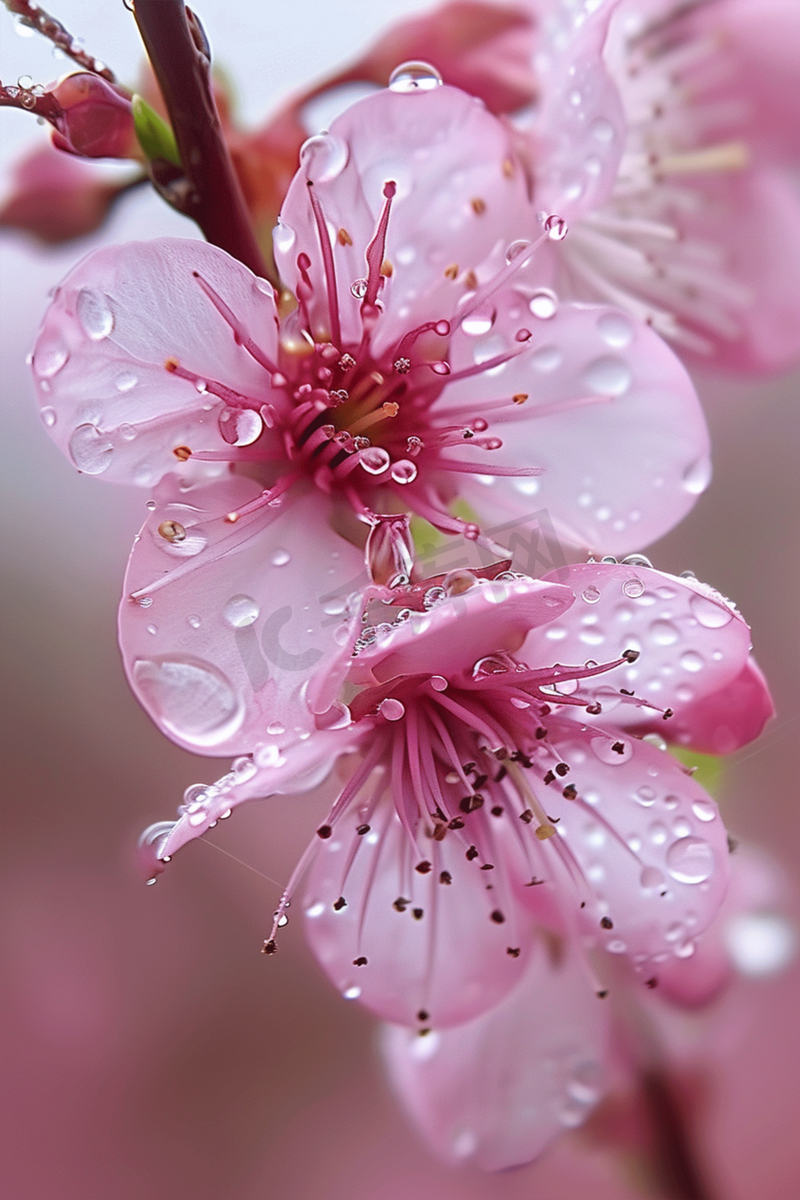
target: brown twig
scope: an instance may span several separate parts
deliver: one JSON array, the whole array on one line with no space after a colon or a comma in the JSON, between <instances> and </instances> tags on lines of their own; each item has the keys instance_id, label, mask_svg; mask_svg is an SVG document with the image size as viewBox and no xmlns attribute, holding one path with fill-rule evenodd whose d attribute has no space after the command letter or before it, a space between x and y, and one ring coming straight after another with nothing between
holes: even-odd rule
<instances>
[{"instance_id":1,"label":"brown twig","mask_svg":"<svg viewBox=\"0 0 800 1200\"><path fill-rule=\"evenodd\" d=\"M61 51L85 70L100 76L110 83L116 83L116 77L109 67L101 61L85 51L63 25L32 0L3 0L8 10L18 16L21 23L37 31L49 40Z\"/></svg>"},{"instance_id":2,"label":"brown twig","mask_svg":"<svg viewBox=\"0 0 800 1200\"><path fill-rule=\"evenodd\" d=\"M200 22L181 0L135 0L134 14L168 111L183 166L185 181L183 189L177 186L182 180L173 180L167 186L171 201L198 224L209 241L223 249L260 275L265 275L266 268L253 232L243 195L224 139L212 92L210 73L210 53Z\"/></svg>"},{"instance_id":3,"label":"brown twig","mask_svg":"<svg viewBox=\"0 0 800 1200\"><path fill-rule=\"evenodd\" d=\"M648 1113L652 1139L652 1168L664 1196L674 1200L713 1200L697 1160L690 1133L678 1099L666 1075L657 1069L651 1068L643 1071L640 1077L641 1092Z\"/></svg>"}]
</instances>

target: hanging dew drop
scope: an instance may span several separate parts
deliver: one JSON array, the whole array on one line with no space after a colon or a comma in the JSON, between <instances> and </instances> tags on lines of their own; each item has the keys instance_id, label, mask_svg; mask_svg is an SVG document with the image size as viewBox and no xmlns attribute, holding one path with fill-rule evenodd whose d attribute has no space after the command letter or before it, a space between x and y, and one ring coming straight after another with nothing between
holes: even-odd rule
<instances>
[{"instance_id":1,"label":"hanging dew drop","mask_svg":"<svg viewBox=\"0 0 800 1200\"><path fill-rule=\"evenodd\" d=\"M544 222L544 228L549 240L556 241L561 241L566 237L568 230L567 222L564 218L556 214L552 214L547 216Z\"/></svg>"},{"instance_id":2,"label":"hanging dew drop","mask_svg":"<svg viewBox=\"0 0 800 1200\"><path fill-rule=\"evenodd\" d=\"M432 91L442 85L443 79L434 66L422 61L408 61L401 64L392 71L389 80L389 88L394 92L402 94L409 94Z\"/></svg>"}]
</instances>

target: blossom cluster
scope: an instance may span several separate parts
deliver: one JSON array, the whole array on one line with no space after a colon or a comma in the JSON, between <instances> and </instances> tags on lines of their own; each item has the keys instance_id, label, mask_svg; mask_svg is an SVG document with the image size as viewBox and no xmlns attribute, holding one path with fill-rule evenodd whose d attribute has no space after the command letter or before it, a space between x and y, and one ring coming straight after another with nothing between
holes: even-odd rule
<instances>
[{"instance_id":1,"label":"blossom cluster","mask_svg":"<svg viewBox=\"0 0 800 1200\"><path fill-rule=\"evenodd\" d=\"M247 137L222 105L218 148L241 189L229 213L249 214L246 235L216 241L185 152L189 135L91 64L26 105L54 124L59 153L137 159L167 200L194 214L210 240L160 239L95 250L74 267L52 296L30 361L43 425L79 472L148 489L148 517L132 548L119 615L120 646L132 691L162 731L185 749L234 759L217 782L189 786L175 820L155 823L142 835L141 858L152 883L176 853L247 801L323 787L330 807L282 894L263 948L271 956L298 906L311 950L338 991L386 1021L383 1050L398 1096L439 1155L496 1169L532 1160L559 1131L579 1124L601 1096L611 1040L609 990L697 999L685 967L715 955L712 924L727 894L730 843L715 801L684 764L685 752L727 755L756 738L773 711L745 621L733 603L693 576L661 573L640 552L683 519L711 480L708 430L685 360L751 372L777 369L798 357L800 225L786 170L796 161L797 131L777 101L772 46L797 13L774 4L757 45L749 38L757 5L741 0L686 5L667 0L537 0L513 10L460 2L395 29L361 62L325 84L368 78L376 88L300 144L300 101ZM421 556L420 529L462 547L460 563L432 571ZM48 173L41 160L13 202L47 228L47 206L30 199ZM557 549L543 575L519 553L546 525ZM82 232L100 219L85 177ZM147 48L159 46L144 3L139 4ZM169 63L150 54L163 91ZM424 44L435 65L409 58Z\"/></svg>"}]
</instances>

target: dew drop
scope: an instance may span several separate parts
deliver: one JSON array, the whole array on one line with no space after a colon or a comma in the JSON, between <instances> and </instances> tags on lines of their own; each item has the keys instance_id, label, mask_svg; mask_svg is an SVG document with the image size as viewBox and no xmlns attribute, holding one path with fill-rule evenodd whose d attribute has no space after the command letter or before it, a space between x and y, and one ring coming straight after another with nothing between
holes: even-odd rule
<instances>
[{"instance_id":1,"label":"dew drop","mask_svg":"<svg viewBox=\"0 0 800 1200\"><path fill-rule=\"evenodd\" d=\"M508 247L505 253L505 260L507 264L510 264L530 247L531 243L528 239L518 239L511 243Z\"/></svg>"},{"instance_id":2,"label":"dew drop","mask_svg":"<svg viewBox=\"0 0 800 1200\"><path fill-rule=\"evenodd\" d=\"M640 804L645 807L650 807L654 804L656 797L656 793L654 789L648 785L641 785L634 794L634 799Z\"/></svg>"},{"instance_id":3,"label":"dew drop","mask_svg":"<svg viewBox=\"0 0 800 1200\"><path fill-rule=\"evenodd\" d=\"M551 318L556 314L558 307L558 299L556 295L552 290L543 288L536 292L531 298L529 302L529 308L532 314L539 319L546 320Z\"/></svg>"},{"instance_id":4,"label":"dew drop","mask_svg":"<svg viewBox=\"0 0 800 1200\"><path fill-rule=\"evenodd\" d=\"M390 465L391 460L387 451L381 447L372 447L360 453L359 464L368 474L375 475L383 474Z\"/></svg>"},{"instance_id":5,"label":"dew drop","mask_svg":"<svg viewBox=\"0 0 800 1200\"><path fill-rule=\"evenodd\" d=\"M434 607L446 598L447 593L443 587L436 586L428 589L423 598L423 604L426 610Z\"/></svg>"},{"instance_id":6,"label":"dew drop","mask_svg":"<svg viewBox=\"0 0 800 1200\"><path fill-rule=\"evenodd\" d=\"M368 281L362 278L356 280L351 284L350 291L354 298L359 299L363 299L366 295L368 288Z\"/></svg>"},{"instance_id":7,"label":"dew drop","mask_svg":"<svg viewBox=\"0 0 800 1200\"><path fill-rule=\"evenodd\" d=\"M361 994L361 988L357 985L351 985L344 989L342 993L344 999L349 1000L355 1000L359 998Z\"/></svg>"},{"instance_id":8,"label":"dew drop","mask_svg":"<svg viewBox=\"0 0 800 1200\"><path fill-rule=\"evenodd\" d=\"M702 595L695 594L690 597L689 606L693 614L699 623L706 628L721 628L729 624L733 617L732 611L725 605L718 603Z\"/></svg>"},{"instance_id":9,"label":"dew drop","mask_svg":"<svg viewBox=\"0 0 800 1200\"><path fill-rule=\"evenodd\" d=\"M300 162L310 180L315 183L322 183L330 181L338 177L348 162L349 150L347 143L342 139L329 133L322 133L309 138L300 149Z\"/></svg>"},{"instance_id":10,"label":"dew drop","mask_svg":"<svg viewBox=\"0 0 800 1200\"><path fill-rule=\"evenodd\" d=\"M590 745L597 758L609 765L620 765L628 761L632 757L633 749L629 740L621 737L617 738L605 736L592 737Z\"/></svg>"},{"instance_id":11,"label":"dew drop","mask_svg":"<svg viewBox=\"0 0 800 1200\"><path fill-rule=\"evenodd\" d=\"M110 335L114 327L114 316L107 297L93 289L84 286L79 292L76 303L76 310L78 319L86 335L93 341L101 341Z\"/></svg>"},{"instance_id":12,"label":"dew drop","mask_svg":"<svg viewBox=\"0 0 800 1200\"><path fill-rule=\"evenodd\" d=\"M668 870L671 876L679 882L694 884L708 880L714 871L714 859L712 850L707 842L697 837L685 837L674 842L667 852L666 859Z\"/></svg>"},{"instance_id":13,"label":"dew drop","mask_svg":"<svg viewBox=\"0 0 800 1200\"><path fill-rule=\"evenodd\" d=\"M477 582L477 578L471 571L464 569L455 569L447 573L443 581L443 585L446 595L451 596L460 594L472 588Z\"/></svg>"},{"instance_id":14,"label":"dew drop","mask_svg":"<svg viewBox=\"0 0 800 1200\"><path fill-rule=\"evenodd\" d=\"M131 372L125 371L116 376L114 383L117 390L122 393L126 393L134 388L138 382L138 377Z\"/></svg>"},{"instance_id":15,"label":"dew drop","mask_svg":"<svg viewBox=\"0 0 800 1200\"><path fill-rule=\"evenodd\" d=\"M692 803L692 811L696 818L704 822L709 822L715 819L716 815L716 807L711 801L703 800L697 800Z\"/></svg>"},{"instance_id":16,"label":"dew drop","mask_svg":"<svg viewBox=\"0 0 800 1200\"><path fill-rule=\"evenodd\" d=\"M191 614L187 617L187 621L191 628L196 629L200 627L202 623L201 617L196 614Z\"/></svg>"},{"instance_id":17,"label":"dew drop","mask_svg":"<svg viewBox=\"0 0 800 1200\"><path fill-rule=\"evenodd\" d=\"M57 418L56 410L53 408L48 406L41 409L40 415L43 422L47 428L51 428L56 424Z\"/></svg>"},{"instance_id":18,"label":"dew drop","mask_svg":"<svg viewBox=\"0 0 800 1200\"><path fill-rule=\"evenodd\" d=\"M242 628L252 625L258 618L260 614L260 607L253 598L245 594L237 594L229 599L224 606L222 615L225 621L233 628Z\"/></svg>"},{"instance_id":19,"label":"dew drop","mask_svg":"<svg viewBox=\"0 0 800 1200\"><path fill-rule=\"evenodd\" d=\"M270 557L270 562L273 567L281 567L287 565L291 560L291 555L285 548L279 547L274 550Z\"/></svg>"},{"instance_id":20,"label":"dew drop","mask_svg":"<svg viewBox=\"0 0 800 1200\"><path fill-rule=\"evenodd\" d=\"M391 721L396 721L401 719L405 713L404 705L398 700L394 698L386 698L381 703L378 710L385 719Z\"/></svg>"},{"instance_id":21,"label":"dew drop","mask_svg":"<svg viewBox=\"0 0 800 1200\"><path fill-rule=\"evenodd\" d=\"M685 651L680 658L680 664L685 670L694 673L698 672L704 667L704 659L700 654L694 651Z\"/></svg>"},{"instance_id":22,"label":"dew drop","mask_svg":"<svg viewBox=\"0 0 800 1200\"><path fill-rule=\"evenodd\" d=\"M624 595L631 599L636 599L643 595L645 588L641 580L637 577L633 577L624 581L622 588Z\"/></svg>"},{"instance_id":23,"label":"dew drop","mask_svg":"<svg viewBox=\"0 0 800 1200\"><path fill-rule=\"evenodd\" d=\"M408 484L412 482L417 478L418 472L417 466L411 460L399 460L392 465L390 473L393 480L399 484Z\"/></svg>"},{"instance_id":24,"label":"dew drop","mask_svg":"<svg viewBox=\"0 0 800 1200\"><path fill-rule=\"evenodd\" d=\"M55 339L45 342L40 341L36 348L33 359L33 369L40 378L50 378L58 373L68 361L69 355L66 345L59 339Z\"/></svg>"},{"instance_id":25,"label":"dew drop","mask_svg":"<svg viewBox=\"0 0 800 1200\"><path fill-rule=\"evenodd\" d=\"M653 642L658 645L665 646L674 644L680 636L678 628L671 622L666 620L656 620L649 626L649 634Z\"/></svg>"},{"instance_id":26,"label":"dew drop","mask_svg":"<svg viewBox=\"0 0 800 1200\"><path fill-rule=\"evenodd\" d=\"M139 659L133 666L133 681L145 698L145 703L163 727L184 741L199 748L213 747L226 740L241 726L244 710L227 678L212 665L198 660L175 658L164 658L159 660Z\"/></svg>"},{"instance_id":27,"label":"dew drop","mask_svg":"<svg viewBox=\"0 0 800 1200\"><path fill-rule=\"evenodd\" d=\"M555 214L548 215L544 222L544 228L549 239L555 241L561 241L566 237L568 230L567 223L563 217Z\"/></svg>"},{"instance_id":28,"label":"dew drop","mask_svg":"<svg viewBox=\"0 0 800 1200\"><path fill-rule=\"evenodd\" d=\"M259 437L263 430L263 422L259 413L250 408L240 409L229 408L223 410L219 418L219 430L225 442L230 445L239 446L247 446L253 444Z\"/></svg>"},{"instance_id":29,"label":"dew drop","mask_svg":"<svg viewBox=\"0 0 800 1200\"><path fill-rule=\"evenodd\" d=\"M583 374L583 378L587 387L597 395L618 396L624 394L628 389L632 381L632 373L627 363L619 357L609 355L600 357L592 361L586 368Z\"/></svg>"},{"instance_id":30,"label":"dew drop","mask_svg":"<svg viewBox=\"0 0 800 1200\"><path fill-rule=\"evenodd\" d=\"M484 335L490 331L496 320L496 311L492 306L484 305L468 315L461 323L460 329L467 335L474 337Z\"/></svg>"},{"instance_id":31,"label":"dew drop","mask_svg":"<svg viewBox=\"0 0 800 1200\"><path fill-rule=\"evenodd\" d=\"M136 439L137 435L137 431L135 427L129 423L120 424L118 431L123 440L130 442Z\"/></svg>"},{"instance_id":32,"label":"dew drop","mask_svg":"<svg viewBox=\"0 0 800 1200\"><path fill-rule=\"evenodd\" d=\"M434 66L422 61L408 61L401 64L393 70L389 78L389 89L397 93L408 94L431 91L442 85L443 81L441 76Z\"/></svg>"},{"instance_id":33,"label":"dew drop","mask_svg":"<svg viewBox=\"0 0 800 1200\"><path fill-rule=\"evenodd\" d=\"M614 139L614 127L611 122L604 118L597 118L590 124L590 131L593 138L598 142L602 144L608 144Z\"/></svg>"},{"instance_id":34,"label":"dew drop","mask_svg":"<svg viewBox=\"0 0 800 1200\"><path fill-rule=\"evenodd\" d=\"M582 598L586 603L595 604L600 600L601 594L598 588L594 585L590 585L581 592Z\"/></svg>"},{"instance_id":35,"label":"dew drop","mask_svg":"<svg viewBox=\"0 0 800 1200\"><path fill-rule=\"evenodd\" d=\"M599 332L606 344L614 348L623 348L631 343L634 331L631 321L623 313L610 312L604 314L598 319L597 326Z\"/></svg>"},{"instance_id":36,"label":"dew drop","mask_svg":"<svg viewBox=\"0 0 800 1200\"><path fill-rule=\"evenodd\" d=\"M114 451L113 442L94 425L88 423L77 426L69 440L69 452L73 462L78 470L88 474L98 475L106 471L110 466Z\"/></svg>"},{"instance_id":37,"label":"dew drop","mask_svg":"<svg viewBox=\"0 0 800 1200\"><path fill-rule=\"evenodd\" d=\"M704 456L687 467L683 474L683 488L692 495L700 495L707 487L711 478L711 463L708 457Z\"/></svg>"}]
</instances>

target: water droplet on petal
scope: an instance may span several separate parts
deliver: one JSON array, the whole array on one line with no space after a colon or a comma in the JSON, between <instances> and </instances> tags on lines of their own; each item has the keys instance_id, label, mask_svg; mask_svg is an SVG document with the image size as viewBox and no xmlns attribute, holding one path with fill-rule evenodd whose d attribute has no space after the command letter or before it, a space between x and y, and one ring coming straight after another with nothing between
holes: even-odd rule
<instances>
[{"instance_id":1,"label":"water droplet on petal","mask_svg":"<svg viewBox=\"0 0 800 1200\"><path fill-rule=\"evenodd\" d=\"M441 602L446 598L446 593L444 587L434 586L427 590L423 598L423 604L425 609L431 609Z\"/></svg>"},{"instance_id":2,"label":"water droplet on petal","mask_svg":"<svg viewBox=\"0 0 800 1200\"><path fill-rule=\"evenodd\" d=\"M368 281L362 278L356 280L351 284L350 291L354 298L359 299L363 299L366 295L368 288Z\"/></svg>"},{"instance_id":3,"label":"water droplet on petal","mask_svg":"<svg viewBox=\"0 0 800 1200\"><path fill-rule=\"evenodd\" d=\"M114 317L108 297L90 287L82 287L79 292L76 303L76 310L78 319L85 333L91 340L98 341L105 339L110 335L114 327Z\"/></svg>"},{"instance_id":4,"label":"water droplet on petal","mask_svg":"<svg viewBox=\"0 0 800 1200\"><path fill-rule=\"evenodd\" d=\"M262 433L263 425L262 419L259 413L250 408L240 409L229 408L222 411L219 418L219 427L221 435L227 444L237 446L245 446L250 445L256 441Z\"/></svg>"},{"instance_id":5,"label":"water droplet on petal","mask_svg":"<svg viewBox=\"0 0 800 1200\"><path fill-rule=\"evenodd\" d=\"M704 456L687 467L683 474L683 485L686 491L694 495L699 495L705 490L711 480L711 463L708 457Z\"/></svg>"},{"instance_id":6,"label":"water droplet on petal","mask_svg":"<svg viewBox=\"0 0 800 1200\"><path fill-rule=\"evenodd\" d=\"M594 585L590 585L583 590L581 594L583 599L586 603L593 604L597 603L601 599L601 594L598 588Z\"/></svg>"},{"instance_id":7,"label":"water droplet on petal","mask_svg":"<svg viewBox=\"0 0 800 1200\"><path fill-rule=\"evenodd\" d=\"M532 243L526 239L518 239L511 243L508 247L505 254L505 260L508 265L512 262L529 248Z\"/></svg>"},{"instance_id":8,"label":"water droplet on petal","mask_svg":"<svg viewBox=\"0 0 800 1200\"><path fill-rule=\"evenodd\" d=\"M372 447L360 453L359 464L366 472L372 475L379 475L386 471L390 465L391 461L390 457L386 450L381 447Z\"/></svg>"},{"instance_id":9,"label":"water droplet on petal","mask_svg":"<svg viewBox=\"0 0 800 1200\"><path fill-rule=\"evenodd\" d=\"M98 475L109 469L114 451L113 442L94 425L87 423L79 426L75 429L69 441L69 453L76 468L84 473Z\"/></svg>"},{"instance_id":10,"label":"water droplet on petal","mask_svg":"<svg viewBox=\"0 0 800 1200\"><path fill-rule=\"evenodd\" d=\"M684 837L673 843L666 855L667 868L672 877L680 882L692 884L704 882L709 879L714 870L714 859L712 850L708 843L702 839L694 837Z\"/></svg>"},{"instance_id":11,"label":"water droplet on petal","mask_svg":"<svg viewBox=\"0 0 800 1200\"><path fill-rule=\"evenodd\" d=\"M405 713L404 705L398 700L394 698L386 698L381 703L378 710L383 717L390 721L396 721L401 719Z\"/></svg>"},{"instance_id":12,"label":"water droplet on petal","mask_svg":"<svg viewBox=\"0 0 800 1200\"><path fill-rule=\"evenodd\" d=\"M633 338L634 330L632 323L628 317L621 313L615 312L604 313L598 320L597 327L603 340L610 346L616 348L622 348L628 345Z\"/></svg>"},{"instance_id":13,"label":"water droplet on petal","mask_svg":"<svg viewBox=\"0 0 800 1200\"><path fill-rule=\"evenodd\" d=\"M260 614L260 607L253 598L245 594L239 594L230 598L224 606L222 615L225 621L234 628L243 628L253 624L258 618Z\"/></svg>"},{"instance_id":14,"label":"water droplet on petal","mask_svg":"<svg viewBox=\"0 0 800 1200\"><path fill-rule=\"evenodd\" d=\"M434 90L442 85L443 81L441 76L434 66L422 61L409 61L401 64L393 70L389 78L389 88L397 93L409 94Z\"/></svg>"},{"instance_id":15,"label":"water droplet on petal","mask_svg":"<svg viewBox=\"0 0 800 1200\"><path fill-rule=\"evenodd\" d=\"M344 989L342 993L343 997L348 1000L356 1000L361 994L361 988L357 985L351 985Z\"/></svg>"},{"instance_id":16,"label":"water droplet on petal","mask_svg":"<svg viewBox=\"0 0 800 1200\"><path fill-rule=\"evenodd\" d=\"M348 144L342 139L329 133L322 133L309 138L300 149L300 162L310 180L315 183L323 183L335 179L342 171L347 164L349 156Z\"/></svg>"},{"instance_id":17,"label":"water droplet on petal","mask_svg":"<svg viewBox=\"0 0 800 1200\"><path fill-rule=\"evenodd\" d=\"M40 415L42 420L46 427L51 428L56 424L57 418L56 410L53 408L48 406L41 409Z\"/></svg>"},{"instance_id":18,"label":"water droplet on petal","mask_svg":"<svg viewBox=\"0 0 800 1200\"><path fill-rule=\"evenodd\" d=\"M695 593L689 600L689 606L693 614L699 623L706 628L721 628L729 624L733 617L733 613L727 606Z\"/></svg>"},{"instance_id":19,"label":"water droplet on petal","mask_svg":"<svg viewBox=\"0 0 800 1200\"><path fill-rule=\"evenodd\" d=\"M635 576L624 581L622 588L623 593L630 599L635 599L643 595L645 589L644 585L640 579Z\"/></svg>"},{"instance_id":20,"label":"water droplet on petal","mask_svg":"<svg viewBox=\"0 0 800 1200\"><path fill-rule=\"evenodd\" d=\"M59 337L48 341L40 341L37 345L33 359L33 369L40 378L50 378L58 373L68 361L69 353L67 347Z\"/></svg>"},{"instance_id":21,"label":"water droplet on petal","mask_svg":"<svg viewBox=\"0 0 800 1200\"><path fill-rule=\"evenodd\" d=\"M624 394L628 389L632 381L632 373L627 363L618 357L609 355L600 357L592 361L586 368L583 374L584 382L597 395L617 396Z\"/></svg>"},{"instance_id":22,"label":"water droplet on petal","mask_svg":"<svg viewBox=\"0 0 800 1200\"><path fill-rule=\"evenodd\" d=\"M680 658L680 664L686 670L693 673L699 672L704 667L704 659L700 654L694 651L685 651Z\"/></svg>"},{"instance_id":23,"label":"water droplet on petal","mask_svg":"<svg viewBox=\"0 0 800 1200\"><path fill-rule=\"evenodd\" d=\"M196 614L190 614L187 618L187 622L192 628L196 629L200 627L202 623L201 617Z\"/></svg>"},{"instance_id":24,"label":"water droplet on petal","mask_svg":"<svg viewBox=\"0 0 800 1200\"><path fill-rule=\"evenodd\" d=\"M471 571L464 569L455 569L447 573L443 581L443 586L447 596L458 595L472 588L477 582L477 578Z\"/></svg>"},{"instance_id":25,"label":"water droplet on petal","mask_svg":"<svg viewBox=\"0 0 800 1200\"><path fill-rule=\"evenodd\" d=\"M649 628L649 634L651 638L656 644L665 646L674 644L678 639L680 635L678 628L672 622L665 620L657 620L652 623Z\"/></svg>"},{"instance_id":26,"label":"water droplet on petal","mask_svg":"<svg viewBox=\"0 0 800 1200\"><path fill-rule=\"evenodd\" d=\"M460 326L461 330L469 336L480 336L489 332L494 324L497 316L496 309L489 305L483 305L465 317Z\"/></svg>"},{"instance_id":27,"label":"water droplet on petal","mask_svg":"<svg viewBox=\"0 0 800 1200\"><path fill-rule=\"evenodd\" d=\"M399 484L408 484L412 482L417 478L418 470L417 466L410 460L399 460L393 464L390 473L393 480Z\"/></svg>"},{"instance_id":28,"label":"water droplet on petal","mask_svg":"<svg viewBox=\"0 0 800 1200\"><path fill-rule=\"evenodd\" d=\"M631 758L633 751L630 741L626 738L601 735L593 738L590 743L591 748L599 760L609 765L620 765L626 762Z\"/></svg>"},{"instance_id":29,"label":"water droplet on petal","mask_svg":"<svg viewBox=\"0 0 800 1200\"><path fill-rule=\"evenodd\" d=\"M716 807L711 801L705 800L695 800L692 805L692 811L696 818L704 822L710 822L716 818Z\"/></svg>"},{"instance_id":30,"label":"water droplet on petal","mask_svg":"<svg viewBox=\"0 0 800 1200\"><path fill-rule=\"evenodd\" d=\"M291 560L291 555L286 549L279 547L274 550L270 557L271 566L278 567L287 565Z\"/></svg>"},{"instance_id":31,"label":"water droplet on petal","mask_svg":"<svg viewBox=\"0 0 800 1200\"><path fill-rule=\"evenodd\" d=\"M551 318L556 314L558 307L558 299L555 293L549 289L543 288L536 292L531 298L529 302L529 308L532 314L539 319L546 320Z\"/></svg>"},{"instance_id":32,"label":"water droplet on petal","mask_svg":"<svg viewBox=\"0 0 800 1200\"><path fill-rule=\"evenodd\" d=\"M191 659L165 658L160 660L139 659L133 666L133 679L156 718L167 730L183 740L199 748L215 746L234 734L242 723L244 711L228 679L211 664Z\"/></svg>"},{"instance_id":33,"label":"water droplet on petal","mask_svg":"<svg viewBox=\"0 0 800 1200\"><path fill-rule=\"evenodd\" d=\"M597 118L590 124L590 131L594 139L601 144L608 144L614 139L614 127L611 122L604 118Z\"/></svg>"}]
</instances>

